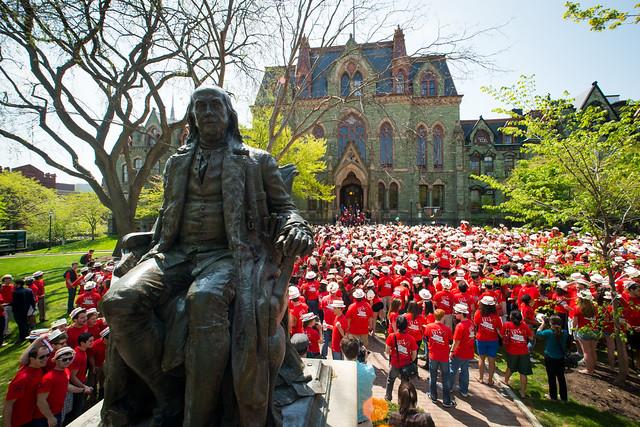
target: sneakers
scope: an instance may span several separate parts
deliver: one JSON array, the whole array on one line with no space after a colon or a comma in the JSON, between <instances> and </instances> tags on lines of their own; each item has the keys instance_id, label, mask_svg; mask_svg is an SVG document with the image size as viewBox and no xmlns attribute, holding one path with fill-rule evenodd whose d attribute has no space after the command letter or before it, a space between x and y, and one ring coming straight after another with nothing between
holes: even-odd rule
<instances>
[{"instance_id":1,"label":"sneakers","mask_svg":"<svg viewBox=\"0 0 640 427\"><path fill-rule=\"evenodd\" d=\"M428 396L432 402L432 403L437 404L437 399L432 397L429 393Z\"/></svg>"},{"instance_id":2,"label":"sneakers","mask_svg":"<svg viewBox=\"0 0 640 427\"><path fill-rule=\"evenodd\" d=\"M466 398L470 395L469 394L467 391L466 393L461 391L459 392L462 397Z\"/></svg>"},{"instance_id":3,"label":"sneakers","mask_svg":"<svg viewBox=\"0 0 640 427\"><path fill-rule=\"evenodd\" d=\"M456 406L456 403L453 399L451 402L447 403L443 403L443 408L452 408Z\"/></svg>"}]
</instances>

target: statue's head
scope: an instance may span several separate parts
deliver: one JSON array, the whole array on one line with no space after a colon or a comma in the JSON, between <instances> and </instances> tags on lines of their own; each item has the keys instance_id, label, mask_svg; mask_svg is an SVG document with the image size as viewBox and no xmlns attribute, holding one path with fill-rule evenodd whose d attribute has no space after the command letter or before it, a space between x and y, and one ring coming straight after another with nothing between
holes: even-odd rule
<instances>
[{"instance_id":1,"label":"statue's head","mask_svg":"<svg viewBox=\"0 0 640 427\"><path fill-rule=\"evenodd\" d=\"M228 141L233 138L242 139L239 131L237 114L232 106L230 97L222 88L215 86L201 87L193 92L188 108L188 120L190 132L187 143L197 143L202 138Z\"/></svg>"}]
</instances>

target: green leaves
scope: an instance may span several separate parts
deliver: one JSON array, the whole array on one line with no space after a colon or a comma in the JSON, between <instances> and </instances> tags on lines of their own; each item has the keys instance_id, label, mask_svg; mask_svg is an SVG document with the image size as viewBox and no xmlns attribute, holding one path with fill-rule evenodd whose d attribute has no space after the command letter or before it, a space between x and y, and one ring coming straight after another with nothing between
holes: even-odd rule
<instances>
[{"instance_id":1,"label":"green leaves","mask_svg":"<svg viewBox=\"0 0 640 427\"><path fill-rule=\"evenodd\" d=\"M563 19L570 19L578 23L587 21L590 27L591 31L597 31L612 30L629 21L636 24L640 23L640 7L640 3L635 4L633 7L638 10L636 13L626 12L611 8L606 8L599 4L592 7L583 9L580 3L568 1L565 4L566 9L563 15Z\"/></svg>"}]
</instances>

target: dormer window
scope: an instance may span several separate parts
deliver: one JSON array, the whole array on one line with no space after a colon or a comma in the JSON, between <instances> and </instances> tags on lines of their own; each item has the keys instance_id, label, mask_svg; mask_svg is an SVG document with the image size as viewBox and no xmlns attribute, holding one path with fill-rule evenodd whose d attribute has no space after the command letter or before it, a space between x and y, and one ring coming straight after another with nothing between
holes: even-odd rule
<instances>
[{"instance_id":1,"label":"dormer window","mask_svg":"<svg viewBox=\"0 0 640 427\"><path fill-rule=\"evenodd\" d=\"M421 97L433 97L437 96L437 80L434 74L430 72L425 73L421 81Z\"/></svg>"},{"instance_id":2,"label":"dormer window","mask_svg":"<svg viewBox=\"0 0 640 427\"><path fill-rule=\"evenodd\" d=\"M486 131L482 130L478 130L475 135L475 136L474 140L476 144L481 145L486 145L490 143L490 139L488 134Z\"/></svg>"},{"instance_id":3,"label":"dormer window","mask_svg":"<svg viewBox=\"0 0 640 427\"><path fill-rule=\"evenodd\" d=\"M399 94L403 94L408 93L408 87L407 89L408 81L407 76L404 70L400 70L394 77L394 93Z\"/></svg>"}]
</instances>

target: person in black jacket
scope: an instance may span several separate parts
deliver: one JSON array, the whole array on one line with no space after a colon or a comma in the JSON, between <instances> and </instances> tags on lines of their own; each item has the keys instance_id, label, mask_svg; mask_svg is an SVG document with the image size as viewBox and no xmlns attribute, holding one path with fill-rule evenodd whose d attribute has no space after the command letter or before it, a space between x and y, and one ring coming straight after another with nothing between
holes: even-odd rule
<instances>
[{"instance_id":1,"label":"person in black jacket","mask_svg":"<svg viewBox=\"0 0 640 427\"><path fill-rule=\"evenodd\" d=\"M403 381L398 390L398 396L399 412L390 414L389 421L389 425L393 427L435 427L434 421L429 413L419 412L416 407L417 403L417 393L413 384L409 381Z\"/></svg>"},{"instance_id":2,"label":"person in black jacket","mask_svg":"<svg viewBox=\"0 0 640 427\"><path fill-rule=\"evenodd\" d=\"M35 299L32 290L24 287L25 282L22 278L15 281L15 288L13 292L13 298L12 307L14 318L19 330L19 334L18 343L22 342L29 334L28 317L29 311L33 312L35 309Z\"/></svg>"}]
</instances>

